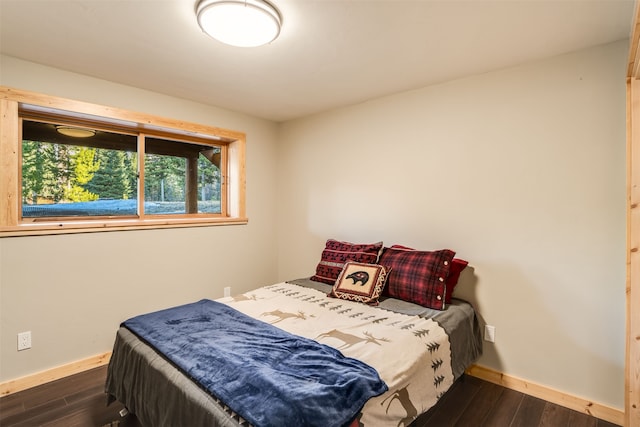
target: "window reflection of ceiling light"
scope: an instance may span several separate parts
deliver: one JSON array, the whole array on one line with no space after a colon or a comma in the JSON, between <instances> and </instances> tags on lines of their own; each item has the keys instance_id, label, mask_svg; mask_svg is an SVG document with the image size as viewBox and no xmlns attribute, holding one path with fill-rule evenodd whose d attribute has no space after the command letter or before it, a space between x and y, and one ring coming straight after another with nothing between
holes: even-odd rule
<instances>
[{"instance_id":1,"label":"window reflection of ceiling light","mask_svg":"<svg viewBox=\"0 0 640 427\"><path fill-rule=\"evenodd\" d=\"M95 130L88 129L69 126L64 126L60 125L56 126L56 130L61 134L67 136L77 138L85 138L94 136L96 134Z\"/></svg>"},{"instance_id":2,"label":"window reflection of ceiling light","mask_svg":"<svg viewBox=\"0 0 640 427\"><path fill-rule=\"evenodd\" d=\"M196 10L198 23L202 30L212 37L226 44L241 47L254 47L263 45L271 42L277 38L280 32L281 22L281 17L277 9L265 0L201 0L197 3Z\"/></svg>"}]
</instances>

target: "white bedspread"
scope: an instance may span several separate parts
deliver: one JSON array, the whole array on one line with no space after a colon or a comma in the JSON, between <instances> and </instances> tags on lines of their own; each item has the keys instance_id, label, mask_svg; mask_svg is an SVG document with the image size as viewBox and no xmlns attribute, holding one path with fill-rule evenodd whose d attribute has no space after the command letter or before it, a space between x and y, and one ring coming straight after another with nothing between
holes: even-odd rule
<instances>
[{"instance_id":1,"label":"white bedspread","mask_svg":"<svg viewBox=\"0 0 640 427\"><path fill-rule=\"evenodd\" d=\"M433 320L396 313L362 304L329 297L317 290L286 283L281 283L254 290L242 295L217 300L253 317L272 324L297 335L314 339L339 350L346 356L358 359L375 368L390 389L387 393L369 400L364 407L360 421L365 427L392 426L408 426L418 415L433 406L453 382L449 339L444 330Z\"/></svg>"}]
</instances>

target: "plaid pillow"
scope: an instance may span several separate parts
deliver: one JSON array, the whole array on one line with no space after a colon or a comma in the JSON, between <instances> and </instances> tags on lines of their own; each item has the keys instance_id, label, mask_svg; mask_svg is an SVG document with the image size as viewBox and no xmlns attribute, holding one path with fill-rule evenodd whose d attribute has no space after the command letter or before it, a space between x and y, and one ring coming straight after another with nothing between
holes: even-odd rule
<instances>
[{"instance_id":1,"label":"plaid pillow","mask_svg":"<svg viewBox=\"0 0 640 427\"><path fill-rule=\"evenodd\" d=\"M468 264L468 261L458 258L454 258L451 263L450 271L448 276L445 281L446 285L446 293L445 300L446 304L451 304L452 295L456 285L457 285L461 272L465 269ZM408 250L415 250L415 249L407 247L400 245L394 245L390 247L393 249Z\"/></svg>"},{"instance_id":2,"label":"plaid pillow","mask_svg":"<svg viewBox=\"0 0 640 427\"><path fill-rule=\"evenodd\" d=\"M325 248L322 253L320 261L317 266L315 275L310 278L312 280L333 285L337 279L344 266L345 262L350 261L372 264L376 263L384 244L381 242L370 244L357 244L330 239L326 241Z\"/></svg>"},{"instance_id":3,"label":"plaid pillow","mask_svg":"<svg viewBox=\"0 0 640 427\"><path fill-rule=\"evenodd\" d=\"M374 264L370 264L351 262L346 262L343 269L340 274L328 296L374 305L378 305L378 300L383 290L387 277L387 270L382 266Z\"/></svg>"},{"instance_id":4,"label":"plaid pillow","mask_svg":"<svg viewBox=\"0 0 640 427\"><path fill-rule=\"evenodd\" d=\"M418 304L430 308L441 310L445 309L446 295L446 282L455 253L449 249L434 251L422 251L393 248L386 248L380 257L379 264L383 265L390 270L384 294L389 296Z\"/></svg>"}]
</instances>

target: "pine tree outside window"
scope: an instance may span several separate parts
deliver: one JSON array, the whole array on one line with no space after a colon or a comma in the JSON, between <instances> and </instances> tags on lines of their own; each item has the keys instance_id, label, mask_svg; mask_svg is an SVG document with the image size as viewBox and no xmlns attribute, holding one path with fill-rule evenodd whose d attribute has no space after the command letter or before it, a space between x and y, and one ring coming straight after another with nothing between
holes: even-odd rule
<instances>
[{"instance_id":1,"label":"pine tree outside window","mask_svg":"<svg viewBox=\"0 0 640 427\"><path fill-rule=\"evenodd\" d=\"M84 129L90 137L65 136L57 131L59 124L23 120L22 133L22 218L28 219L68 217L131 216L137 215L137 137L133 135L123 135L112 132Z\"/></svg>"}]
</instances>

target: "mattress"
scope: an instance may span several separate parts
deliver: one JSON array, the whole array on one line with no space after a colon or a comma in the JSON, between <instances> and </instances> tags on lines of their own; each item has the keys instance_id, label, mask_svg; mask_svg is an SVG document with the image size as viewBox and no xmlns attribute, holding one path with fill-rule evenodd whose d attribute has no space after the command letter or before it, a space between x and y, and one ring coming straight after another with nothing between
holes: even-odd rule
<instances>
[{"instance_id":1,"label":"mattress","mask_svg":"<svg viewBox=\"0 0 640 427\"><path fill-rule=\"evenodd\" d=\"M209 392L193 381L170 361L126 328L121 327L117 332L107 377L106 391L112 399L120 400L145 426L190 426L197 425L220 426L241 426L250 424ZM469 303L456 299L444 311L434 310L392 298L382 298L377 310L433 320L446 334L450 356L450 380L447 385L461 376L466 368L477 359L481 352L481 334L476 313ZM399 416L397 420L384 422L389 425L407 425L428 408L423 406L409 408L405 405L398 411L405 410L404 417ZM315 290L324 295L329 292L331 286L304 278L287 282L303 288ZM244 300L255 298L255 294L248 292L241 296L217 300L242 309ZM318 340L343 350L348 357L351 350L316 331L307 331L307 335L316 335ZM390 395L379 398L389 411L391 401L396 400L396 406L402 403L397 388L391 387ZM275 313L265 308L263 312L253 315L277 326L285 324L276 317L269 317L269 313ZM395 347L386 357L390 358L403 353L405 349ZM367 420L367 405L365 405L363 420ZM276 292L279 288L274 284L270 291ZM361 425L374 425L370 422ZM387 375L388 380L394 375Z\"/></svg>"}]
</instances>

